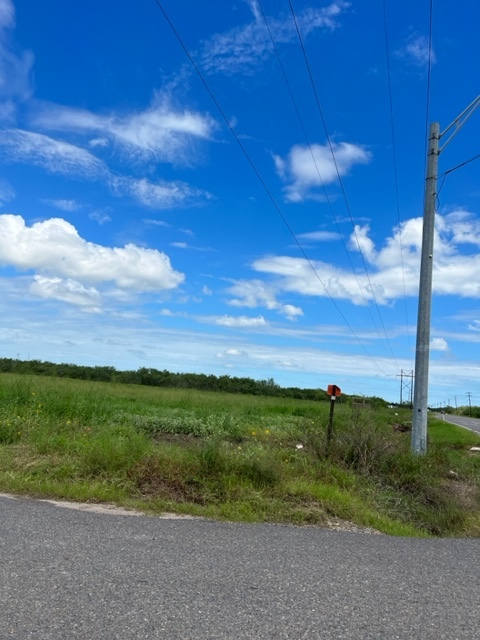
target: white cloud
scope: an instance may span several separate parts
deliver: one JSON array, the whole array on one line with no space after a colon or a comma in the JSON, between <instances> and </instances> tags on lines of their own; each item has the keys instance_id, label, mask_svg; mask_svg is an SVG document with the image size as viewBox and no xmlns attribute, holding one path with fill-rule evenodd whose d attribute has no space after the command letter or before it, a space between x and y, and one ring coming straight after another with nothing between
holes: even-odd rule
<instances>
[{"instance_id":1,"label":"white cloud","mask_svg":"<svg viewBox=\"0 0 480 640\"><path fill-rule=\"evenodd\" d=\"M111 183L115 191L120 194L125 193L136 199L146 206L158 209L165 209L177 206L191 203L200 199L211 199L212 196L208 192L198 189L180 181L169 182L165 181L159 181L154 183L145 178L139 179L120 177L111 178Z\"/></svg>"},{"instance_id":2,"label":"white cloud","mask_svg":"<svg viewBox=\"0 0 480 640\"><path fill-rule=\"evenodd\" d=\"M359 225L355 225L349 240L349 245L351 249L360 251L367 261L371 263L374 262L376 255L375 246L368 234L371 228L367 225L363 226Z\"/></svg>"},{"instance_id":3,"label":"white cloud","mask_svg":"<svg viewBox=\"0 0 480 640\"><path fill-rule=\"evenodd\" d=\"M418 294L419 272L423 222L421 217L406 221L394 229L392 236L386 239L382 247L377 250L369 235L369 226L356 227L357 236L364 255L370 266L369 278L363 273L356 273L325 262L312 261L316 275L307 260L285 256L271 256L256 260L253 264L254 270L276 277L274 283L264 287L274 286L276 290L310 296L330 296L334 298L350 300L355 304L364 304L373 299L372 286L378 303L386 304L405 295L414 296ZM436 215L435 248L433 274L433 290L435 294L480 298L480 282L478 278L480 271L480 253L460 254L459 247L463 244L473 244L480 247L480 222L469 213L456 211L444 216ZM352 234L350 241L351 249L358 250L357 243Z\"/></svg>"},{"instance_id":4,"label":"white cloud","mask_svg":"<svg viewBox=\"0 0 480 640\"><path fill-rule=\"evenodd\" d=\"M433 338L431 341L430 345L430 349L436 351L448 351L449 347L447 341L443 338Z\"/></svg>"},{"instance_id":5,"label":"white cloud","mask_svg":"<svg viewBox=\"0 0 480 640\"><path fill-rule=\"evenodd\" d=\"M45 135L18 129L0 131L0 149L3 153L3 161L14 161L33 164L41 167L49 172L93 180L101 179L105 181L112 191L118 195L127 195L134 198L146 206L161 209L189 204L199 199L212 199L211 194L179 181L159 181L154 183L145 178L139 179L123 176L113 175L102 161L86 150L66 142L57 140Z\"/></svg>"},{"instance_id":6,"label":"white cloud","mask_svg":"<svg viewBox=\"0 0 480 640\"><path fill-rule=\"evenodd\" d=\"M278 156L273 157L277 173L282 180L287 183L284 189L286 200L290 202L301 202L307 199L317 199L323 196L316 191L320 186L338 181L337 170L341 177L346 175L355 164L365 164L370 161L371 155L364 147L346 142L332 143L335 161L329 146L316 144L310 146L300 145L294 145L285 159Z\"/></svg>"},{"instance_id":7,"label":"white cloud","mask_svg":"<svg viewBox=\"0 0 480 640\"><path fill-rule=\"evenodd\" d=\"M162 220L150 219L143 219L143 223L147 225L158 226L169 228L172 226L168 223Z\"/></svg>"},{"instance_id":8,"label":"white cloud","mask_svg":"<svg viewBox=\"0 0 480 640\"><path fill-rule=\"evenodd\" d=\"M107 222L111 222L112 220L111 216L104 210L97 210L92 212L91 212L88 217L93 220L97 222L98 222L99 225L103 225Z\"/></svg>"},{"instance_id":9,"label":"white cloud","mask_svg":"<svg viewBox=\"0 0 480 640\"><path fill-rule=\"evenodd\" d=\"M397 57L403 59L408 63L414 66L422 68L426 68L430 60L432 64L436 62L436 57L433 48L429 50L429 40L424 36L416 34L411 34L407 39L403 46L396 53Z\"/></svg>"},{"instance_id":10,"label":"white cloud","mask_svg":"<svg viewBox=\"0 0 480 640\"><path fill-rule=\"evenodd\" d=\"M255 308L260 306L270 310L275 310L291 320L304 314L301 309L290 304L282 304L276 298L276 291L274 287L259 280L242 280L237 282L226 290L231 295L236 296L228 301L228 304L238 307L242 307Z\"/></svg>"},{"instance_id":11,"label":"white cloud","mask_svg":"<svg viewBox=\"0 0 480 640\"><path fill-rule=\"evenodd\" d=\"M142 248L130 243L123 247L107 247L89 242L81 238L73 225L62 219L50 219L27 227L21 216L3 215L0 218L0 264L14 267L20 270L32 270L47 278L65 278L88 285L104 283L114 283L118 288L135 292L158 291L173 289L183 282L184 275L174 270L168 257L156 250Z\"/></svg>"},{"instance_id":12,"label":"white cloud","mask_svg":"<svg viewBox=\"0 0 480 640\"><path fill-rule=\"evenodd\" d=\"M88 140L91 147L106 147L109 139L122 147L130 154L134 154L138 159L153 160L175 164L192 164L192 145L196 139L210 139L216 122L209 115L187 110L178 110L173 107L169 98L166 94L156 96L153 105L144 111L123 115L99 115L86 110L54 105L44 105L32 120L35 125L49 130L90 134L95 133L98 137Z\"/></svg>"},{"instance_id":13,"label":"white cloud","mask_svg":"<svg viewBox=\"0 0 480 640\"><path fill-rule=\"evenodd\" d=\"M14 199L16 194L12 187L6 179L0 178L0 206L2 206L6 203Z\"/></svg>"},{"instance_id":14,"label":"white cloud","mask_svg":"<svg viewBox=\"0 0 480 640\"><path fill-rule=\"evenodd\" d=\"M254 317L240 316L234 316L225 315L212 318L214 324L221 326L241 328L258 327L262 327L268 325L263 316Z\"/></svg>"},{"instance_id":15,"label":"white cloud","mask_svg":"<svg viewBox=\"0 0 480 640\"><path fill-rule=\"evenodd\" d=\"M94 287L85 287L80 283L69 278L65 279L54 277L47 277L36 275L30 288L31 292L40 297L46 299L52 299L61 301L78 306L89 312L99 312L101 307L101 296L98 290Z\"/></svg>"},{"instance_id":16,"label":"white cloud","mask_svg":"<svg viewBox=\"0 0 480 640\"><path fill-rule=\"evenodd\" d=\"M341 235L337 232L325 231L317 231L302 233L296 235L298 240L305 241L310 243L319 242L328 242L337 240L341 239Z\"/></svg>"},{"instance_id":17,"label":"white cloud","mask_svg":"<svg viewBox=\"0 0 480 640\"><path fill-rule=\"evenodd\" d=\"M15 27L15 12L13 2L10 0L0 0L0 29L11 28Z\"/></svg>"},{"instance_id":18,"label":"white cloud","mask_svg":"<svg viewBox=\"0 0 480 640\"><path fill-rule=\"evenodd\" d=\"M44 199L43 202L63 211L71 212L75 211L79 209L81 205L73 199Z\"/></svg>"},{"instance_id":19,"label":"white cloud","mask_svg":"<svg viewBox=\"0 0 480 640\"><path fill-rule=\"evenodd\" d=\"M231 74L239 73L253 74L260 68L262 63L273 54L273 47L258 4L255 0L246 0L253 15L253 21L224 33L216 34L211 38L203 43L200 55L201 64L207 72ZM342 0L338 0L325 7L317 8L308 8L298 13L297 19L302 36L306 37L315 30L321 29L334 30L338 25L338 20L342 12L349 8L349 3ZM293 43L297 40L296 29L290 15L283 17L268 17L268 24L277 45Z\"/></svg>"},{"instance_id":20,"label":"white cloud","mask_svg":"<svg viewBox=\"0 0 480 640\"><path fill-rule=\"evenodd\" d=\"M14 119L16 108L16 101L24 101L32 94L30 76L33 63L33 54L27 50L17 54L10 42L10 32L15 26L15 12L13 2L9 0L0 0L0 120L7 121Z\"/></svg>"},{"instance_id":21,"label":"white cloud","mask_svg":"<svg viewBox=\"0 0 480 640\"><path fill-rule=\"evenodd\" d=\"M204 285L202 288L202 294L205 295L211 296L212 295L212 291L208 286Z\"/></svg>"},{"instance_id":22,"label":"white cloud","mask_svg":"<svg viewBox=\"0 0 480 640\"><path fill-rule=\"evenodd\" d=\"M240 350L232 348L229 348L222 352L217 353L216 356L218 358L244 357L248 355L245 351Z\"/></svg>"},{"instance_id":23,"label":"white cloud","mask_svg":"<svg viewBox=\"0 0 480 640\"><path fill-rule=\"evenodd\" d=\"M88 145L94 148L97 147L106 147L110 144L109 143L108 139L104 138L96 138L89 140Z\"/></svg>"},{"instance_id":24,"label":"white cloud","mask_svg":"<svg viewBox=\"0 0 480 640\"><path fill-rule=\"evenodd\" d=\"M77 146L62 141L56 140L44 135L19 129L0 130L0 148L3 152L4 158L9 161L28 162L41 167L52 173L79 176L93 179L106 176L108 171L102 161L98 159L87 151Z\"/></svg>"}]
</instances>

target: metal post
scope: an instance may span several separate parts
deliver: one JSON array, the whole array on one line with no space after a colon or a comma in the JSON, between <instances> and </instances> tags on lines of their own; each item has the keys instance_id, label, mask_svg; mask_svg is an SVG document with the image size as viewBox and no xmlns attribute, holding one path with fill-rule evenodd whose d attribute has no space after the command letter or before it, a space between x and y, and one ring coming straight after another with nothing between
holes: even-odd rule
<instances>
[{"instance_id":1,"label":"metal post","mask_svg":"<svg viewBox=\"0 0 480 640\"><path fill-rule=\"evenodd\" d=\"M440 128L438 123L431 123L427 159L427 170L425 190L422 246L420 276L417 327L415 371L415 380L411 444L413 453L422 454L426 453L427 445L428 382L429 369L430 329L432 289L433 254L435 222L435 207L437 180Z\"/></svg>"}]
</instances>

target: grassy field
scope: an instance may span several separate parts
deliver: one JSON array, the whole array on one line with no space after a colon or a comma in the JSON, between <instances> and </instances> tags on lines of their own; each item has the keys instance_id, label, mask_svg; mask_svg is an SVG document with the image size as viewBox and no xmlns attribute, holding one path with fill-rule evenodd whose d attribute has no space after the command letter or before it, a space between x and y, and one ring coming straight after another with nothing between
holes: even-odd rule
<instances>
[{"instance_id":1,"label":"grassy field","mask_svg":"<svg viewBox=\"0 0 480 640\"><path fill-rule=\"evenodd\" d=\"M321 524L335 517L397 535L480 536L480 457L470 452L470 447L480 445L480 436L434 419L429 425L429 453L416 459L410 455L410 434L392 428L410 417L407 413L396 416L397 409L370 409L338 404L335 413L333 442L327 452L325 435L330 403L121 385L5 374L0 375L0 491L84 501L106 501L155 513L167 511L231 520Z\"/></svg>"}]
</instances>

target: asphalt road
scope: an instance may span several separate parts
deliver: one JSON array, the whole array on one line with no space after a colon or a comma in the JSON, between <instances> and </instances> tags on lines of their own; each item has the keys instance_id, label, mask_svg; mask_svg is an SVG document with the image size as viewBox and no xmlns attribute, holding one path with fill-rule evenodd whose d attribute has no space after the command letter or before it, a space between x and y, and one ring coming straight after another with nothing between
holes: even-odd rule
<instances>
[{"instance_id":1,"label":"asphalt road","mask_svg":"<svg viewBox=\"0 0 480 640\"><path fill-rule=\"evenodd\" d=\"M464 416L460 416L449 414L444 414L436 413L435 417L439 419L443 419L448 422L464 427L476 432L480 433L480 419L477 419Z\"/></svg>"},{"instance_id":2,"label":"asphalt road","mask_svg":"<svg viewBox=\"0 0 480 640\"><path fill-rule=\"evenodd\" d=\"M33 638L42 640L219 639L355 639L456 640L480 638L480 540L405 539L364 533L338 532L309 527L220 523L206 520L170 520L152 517L92 513L57 507L46 502L0 497L0 638L20 640Z\"/></svg>"}]
</instances>

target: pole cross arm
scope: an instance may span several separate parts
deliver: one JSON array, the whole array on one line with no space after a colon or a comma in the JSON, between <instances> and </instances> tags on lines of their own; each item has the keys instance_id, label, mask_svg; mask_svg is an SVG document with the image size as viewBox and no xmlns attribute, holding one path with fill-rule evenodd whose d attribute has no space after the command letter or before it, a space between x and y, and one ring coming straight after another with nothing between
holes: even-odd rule
<instances>
[{"instance_id":1,"label":"pole cross arm","mask_svg":"<svg viewBox=\"0 0 480 640\"><path fill-rule=\"evenodd\" d=\"M443 151L443 150L455 136L458 132L473 114L480 105L480 94L467 107L444 131L440 133L439 137L440 139L446 134L453 128L454 128L453 132L449 136L439 150L439 153Z\"/></svg>"}]
</instances>

